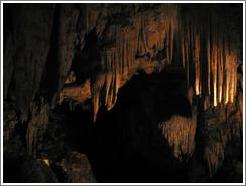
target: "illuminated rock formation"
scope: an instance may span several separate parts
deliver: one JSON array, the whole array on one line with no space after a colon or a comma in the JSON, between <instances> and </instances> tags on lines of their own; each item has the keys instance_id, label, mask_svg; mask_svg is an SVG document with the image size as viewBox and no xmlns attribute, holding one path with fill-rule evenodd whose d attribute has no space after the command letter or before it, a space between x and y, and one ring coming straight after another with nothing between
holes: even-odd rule
<instances>
[{"instance_id":1,"label":"illuminated rock formation","mask_svg":"<svg viewBox=\"0 0 246 186\"><path fill-rule=\"evenodd\" d=\"M228 29L236 36L237 34L232 31L225 24L221 24L221 20L228 18L222 14L208 11L209 16L204 16L202 11L201 15L195 18L192 15L193 12L185 16L179 28L181 36L181 57L183 65L187 72L187 80L189 84L193 84L193 79L195 79L193 85L197 96L198 95L208 95L211 103L214 107L221 104L233 103L235 98L237 81L236 76L239 63L239 49L237 44L239 41L239 36L233 40L229 36ZM208 17L214 17L212 19ZM194 77L192 74L194 71Z\"/></svg>"},{"instance_id":2,"label":"illuminated rock formation","mask_svg":"<svg viewBox=\"0 0 246 186\"><path fill-rule=\"evenodd\" d=\"M10 142L19 140L28 155L43 160L48 160L51 167L59 160L60 165L65 169L74 169L69 157L63 154L58 158L57 152L65 150L54 146L65 134L55 137L58 132L65 130L60 124L64 122L67 115L72 118L79 112L84 118L80 120L83 125L88 124L85 128L95 128L110 121L102 130L117 131L126 139L128 145L139 153L146 150L145 145L150 149L161 146L165 153L182 162L187 155L192 161L196 158L208 167L207 174L213 177L224 163L228 144L232 143L234 138L242 141L243 101L243 93L242 18L240 6L236 5L209 4L205 5L191 4L187 5L183 4L94 4L85 4L13 5L4 5L3 61L4 144L8 150ZM71 176L70 180L81 180L73 175L78 173L74 170L65 170L66 174ZM131 89L133 93L123 91L131 86L131 79L136 87ZM51 146L45 144L47 128L49 128L47 141L53 141ZM71 157L71 161L76 158L84 160L81 154ZM165 145L160 145L164 140L171 150L171 155ZM103 129L113 123L116 127ZM59 112L57 118L53 117L54 112ZM121 95L126 92L129 99ZM48 147L50 155L45 154ZM41 156L40 148L45 155ZM66 146L72 154L73 150ZM50 148L56 149L55 154ZM108 116L112 116L112 122ZM122 108L123 114L119 112ZM189 111L193 112L191 117ZM59 146L66 144L62 142ZM93 139L98 140L94 135ZM20 136L16 137L19 132Z\"/></svg>"},{"instance_id":3,"label":"illuminated rock formation","mask_svg":"<svg viewBox=\"0 0 246 186\"><path fill-rule=\"evenodd\" d=\"M239 40L238 34L232 30L233 26L221 22L220 20L227 21L228 17L223 14L212 11L208 11L208 16L204 14L203 8L199 16L192 16L199 12L192 9L189 13L180 11L180 7L174 4L163 4L156 6L143 7L140 5L128 5L118 13L112 11L110 6L103 5L101 9L97 9L99 5L95 5L79 7L81 9L77 9L72 5L67 6L61 5L49 8L54 12L55 19L54 24L57 24L58 28L49 31L45 37L44 48L48 45L47 41L50 36L58 41L57 45L40 51L44 51L42 55L44 59L48 58L50 62L40 61L40 66L47 68L49 70L39 72L30 77L27 83L31 85L31 81L36 80L33 91L30 85L30 94L26 101L25 95L20 102L27 102L18 104L23 107L23 120L26 120L28 100L35 96L35 94L39 94L39 89L50 89L48 93L53 106L66 81L70 71L73 61L76 47L80 48L79 52L86 46L85 36L94 31L99 44L100 55L98 61L94 62L101 69L91 76L86 78L91 82L91 89L93 120L96 121L96 116L100 107L106 106L109 111L114 105L117 99L118 90L138 69L143 69L148 73L164 68L166 64L173 65L177 63L185 68L187 73L187 87L193 86L196 95L207 95L213 106L230 103L234 102L234 98L236 94L236 90L235 86L237 81L236 69L239 64L239 49L237 44ZM15 51L13 44L14 35L8 34L6 37L6 46L9 51ZM11 70L10 76L14 68L16 81L22 77L18 78L19 74L17 68L10 65L5 67ZM47 17L49 21L42 23L47 25L42 27L49 28L52 23L53 16ZM22 95L22 83L17 83L17 92ZM7 91L11 77L7 77L5 85ZM43 82L48 81L47 85L38 86L42 77ZM12 59L11 54L5 52L7 61ZM50 71L54 66L58 69L56 72ZM115 6L116 10L120 9L124 5ZM181 55L173 59L173 53L175 49L175 55ZM57 64L51 64L51 60L57 60ZM25 68L25 63L17 63ZM51 81L49 77L53 75L56 76ZM79 16L79 11L82 11L82 17ZM75 25L80 25L77 31ZM127 14L128 10L133 13ZM19 27L20 32L23 27ZM18 60L22 60L21 56ZM24 88L27 91L26 85Z\"/></svg>"},{"instance_id":4,"label":"illuminated rock formation","mask_svg":"<svg viewBox=\"0 0 246 186\"><path fill-rule=\"evenodd\" d=\"M172 118L166 122L163 123L163 135L168 142L172 151L173 155L177 158L182 160L182 156L192 156L195 146L195 136L197 123L196 119L196 115L194 115L193 118L187 118L179 116L172 116Z\"/></svg>"},{"instance_id":5,"label":"illuminated rock formation","mask_svg":"<svg viewBox=\"0 0 246 186\"><path fill-rule=\"evenodd\" d=\"M153 72L154 68L160 68L162 63L170 64L172 60L173 40L177 20L176 15L177 11L176 6L170 5L161 5L153 11L150 9L136 12L132 17L129 17L129 21L125 21L120 17L114 19L108 27L104 30L102 40L105 45L103 48L101 63L103 68L103 73L97 76L95 82L92 83L92 98L94 121L96 120L96 116L100 105L104 104L109 111L113 107L117 99L118 89L126 82L125 80L129 79L136 70L143 69L149 73ZM154 62L157 54L163 52L164 57L162 62L159 64Z\"/></svg>"},{"instance_id":6,"label":"illuminated rock formation","mask_svg":"<svg viewBox=\"0 0 246 186\"><path fill-rule=\"evenodd\" d=\"M134 12L131 18L129 16L129 21L123 22L121 17L117 17L108 26L103 33L102 40L105 43L102 50L101 61L103 72L97 76L95 81L92 84L93 113L95 122L97 113L101 105L105 105L108 109L112 108L117 99L117 93L119 88L126 82L125 79L129 79L134 72L139 69L143 69L149 73L162 68L168 64L174 64L173 55L174 45L177 46L175 52L180 52L180 60L187 73L187 87L193 86L196 95L208 95L211 105L215 106L222 104L232 103L236 94L236 83L237 85L236 73L239 62L239 48L235 43L239 42L239 37L233 40L229 38L226 29L226 25L222 25L219 21L223 19L223 15L212 12L208 12L209 16L218 16L214 19L204 18L204 15L193 17L193 12L184 15L177 11L176 5L163 5L154 11L147 10L139 12Z\"/></svg>"}]
</instances>

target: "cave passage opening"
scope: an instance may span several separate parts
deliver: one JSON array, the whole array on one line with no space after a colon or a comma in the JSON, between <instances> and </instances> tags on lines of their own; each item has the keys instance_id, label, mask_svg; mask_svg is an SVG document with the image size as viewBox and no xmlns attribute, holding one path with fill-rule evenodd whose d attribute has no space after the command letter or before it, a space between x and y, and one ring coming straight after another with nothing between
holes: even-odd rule
<instances>
[{"instance_id":1,"label":"cave passage opening","mask_svg":"<svg viewBox=\"0 0 246 186\"><path fill-rule=\"evenodd\" d=\"M170 147L162 134L162 124L175 115L183 117L192 118L191 104L186 96L186 81L184 71L171 68L166 68L160 73L147 74L141 71L130 80L120 89L117 101L114 107L109 111L102 107L99 111L96 124L91 122L89 112L77 107L74 111L69 113L67 126L70 132L70 140L81 152L86 153L91 163L96 179L100 182L178 182L187 181L188 177L186 173L189 165L188 158L183 163L173 156ZM63 105L64 109L69 106Z\"/></svg>"}]
</instances>

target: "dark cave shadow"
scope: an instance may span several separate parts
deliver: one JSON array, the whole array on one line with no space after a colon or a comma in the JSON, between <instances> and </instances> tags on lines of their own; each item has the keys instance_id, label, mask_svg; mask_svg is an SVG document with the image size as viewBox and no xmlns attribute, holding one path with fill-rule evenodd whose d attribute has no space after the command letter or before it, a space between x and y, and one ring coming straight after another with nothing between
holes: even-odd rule
<instances>
[{"instance_id":1,"label":"dark cave shadow","mask_svg":"<svg viewBox=\"0 0 246 186\"><path fill-rule=\"evenodd\" d=\"M174 115L180 115L186 117L192 117L191 107L185 95L185 81L184 74L177 72L170 72L165 71L158 74L154 73L149 75L141 72L130 80L120 89L116 105L109 111L102 107L99 112L96 123L90 123L89 113L78 111L71 113L70 120L70 133L74 142L70 143L76 143L81 152L86 153L91 163L94 174L98 182L185 182L187 179L187 164L180 162L172 156L168 145L161 133L160 123L169 119Z\"/></svg>"}]
</instances>

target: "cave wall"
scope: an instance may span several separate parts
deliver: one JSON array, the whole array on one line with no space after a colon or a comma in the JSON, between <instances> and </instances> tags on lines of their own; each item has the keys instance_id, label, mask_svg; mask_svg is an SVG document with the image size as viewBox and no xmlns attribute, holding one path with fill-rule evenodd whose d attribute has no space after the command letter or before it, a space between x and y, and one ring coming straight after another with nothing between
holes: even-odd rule
<instances>
[{"instance_id":1,"label":"cave wall","mask_svg":"<svg viewBox=\"0 0 246 186\"><path fill-rule=\"evenodd\" d=\"M121 5L113 4L71 5L56 4L52 5L17 5L6 5L6 14L5 19L6 23L4 49L5 61L4 96L5 100L13 91L20 108L25 116L30 102L40 95L48 96L49 102L58 97L74 61L74 66L81 66L81 73L76 69L76 75L85 73L84 78L91 80L91 89L94 121L100 105L106 105L108 109L112 108L117 98L118 89L127 81L136 70L141 68L150 73L157 69L161 69L165 65L182 63L187 72L187 86L193 86L197 95L203 94L208 95L212 105L216 106L221 102L233 102L236 92L236 83L237 79L236 70L242 58L240 48L240 24L236 23L233 25L232 16L237 6L230 8L226 6L221 10L219 5L201 8L194 4L191 9L187 5L179 6L172 4L150 4L146 5L134 4ZM89 59L74 57L84 49L87 53ZM87 72L83 72L84 64L88 65ZM23 59L25 52L30 56ZM175 50L175 59L173 59L173 50ZM24 78L26 84L21 82ZM9 88L15 89L9 92ZM38 56L42 58L34 59ZM13 81L10 88L11 80Z\"/></svg>"},{"instance_id":2,"label":"cave wall","mask_svg":"<svg viewBox=\"0 0 246 186\"><path fill-rule=\"evenodd\" d=\"M4 47L3 51L4 59L3 67L4 76L3 80L4 86L4 140L6 145L13 136L17 125L22 125L26 127L25 136L27 151L31 156L37 156L38 145L42 139L49 123L50 114L55 107L67 99L73 99L76 103L89 106L91 120L97 123L97 113L103 108L110 111L116 103L119 91L138 71L143 70L148 74L158 73L164 69L184 69L186 76L185 95L195 111L193 119L180 118L176 116L167 121L163 121L163 135L173 148L173 154L178 158L182 153L192 156L195 146L195 136L200 124L196 117L206 118L202 128L202 133L210 142L204 145L205 151L204 159L208 164L210 174L214 175L223 157L224 149L231 136L240 136L242 132L242 39L242 7L238 4L206 4L202 5L194 4L37 4L4 4ZM230 123L230 126L222 127L213 123ZM211 137L212 128L216 137ZM213 116L212 110L218 115ZM219 121L213 121L217 116ZM190 92L194 92L190 97ZM212 142L216 140L216 145Z\"/></svg>"}]
</instances>

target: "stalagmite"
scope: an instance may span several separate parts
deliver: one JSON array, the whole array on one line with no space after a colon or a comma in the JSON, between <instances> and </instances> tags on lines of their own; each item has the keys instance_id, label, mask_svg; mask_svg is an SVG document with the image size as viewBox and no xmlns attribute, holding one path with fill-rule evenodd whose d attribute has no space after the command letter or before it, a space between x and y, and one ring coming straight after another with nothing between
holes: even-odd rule
<instances>
[{"instance_id":1,"label":"stalagmite","mask_svg":"<svg viewBox=\"0 0 246 186\"><path fill-rule=\"evenodd\" d=\"M31 118L27 126L26 140L27 146L27 150L29 154L35 157L36 156L38 140L43 140L37 136L44 133L46 129L47 125L49 121L49 105L46 103L45 102L43 98L40 101L40 103L31 103L30 110L31 114Z\"/></svg>"},{"instance_id":2,"label":"stalagmite","mask_svg":"<svg viewBox=\"0 0 246 186\"><path fill-rule=\"evenodd\" d=\"M205 151L205 156L207 159L207 161L209 169L210 176L214 175L224 158L224 149L223 144L222 144L218 142L212 142L208 149L207 147Z\"/></svg>"},{"instance_id":3,"label":"stalagmite","mask_svg":"<svg viewBox=\"0 0 246 186\"><path fill-rule=\"evenodd\" d=\"M232 140L232 136L240 136L242 125L235 123L235 121L229 121L229 123L226 123L222 124L210 129L207 134L208 139L206 139L206 144L205 149L204 158L207 163L209 170L210 176L213 176L216 172L218 168L222 165L224 158L224 150L226 147L227 143L231 141Z\"/></svg>"},{"instance_id":4,"label":"stalagmite","mask_svg":"<svg viewBox=\"0 0 246 186\"><path fill-rule=\"evenodd\" d=\"M16 114L15 110L9 108L9 105L5 105L4 103L3 107L4 105L4 110L3 127L3 139L4 145L7 144L13 135L14 134L14 130L17 124L18 124L18 120L17 113Z\"/></svg>"}]
</instances>

